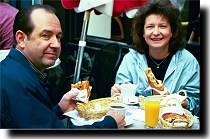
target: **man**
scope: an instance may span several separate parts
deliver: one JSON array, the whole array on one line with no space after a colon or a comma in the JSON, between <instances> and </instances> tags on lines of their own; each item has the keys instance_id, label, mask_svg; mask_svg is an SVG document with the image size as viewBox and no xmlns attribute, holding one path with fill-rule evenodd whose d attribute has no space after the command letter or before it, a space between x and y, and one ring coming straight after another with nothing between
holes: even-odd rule
<instances>
[{"instance_id":1,"label":"man","mask_svg":"<svg viewBox=\"0 0 210 139\"><path fill-rule=\"evenodd\" d=\"M46 5L38 5L24 8L17 14L14 23L14 29L15 43L16 49L12 48L7 57L0 63L1 79L1 105L0 109L1 113L1 128L65 128L65 127L61 120L64 112L73 110L75 107L75 102L71 99L77 96L78 92L71 94L67 92L56 106L53 106L47 94L47 89L43 81L44 77L45 77L44 70L53 65L60 54L61 50L61 46L62 30L58 19L53 8ZM72 128L122 128L125 124L125 120L124 122L125 115L112 112L108 112L103 121L93 123L93 125L87 125L79 127L72 124L69 126Z\"/></svg>"}]
</instances>

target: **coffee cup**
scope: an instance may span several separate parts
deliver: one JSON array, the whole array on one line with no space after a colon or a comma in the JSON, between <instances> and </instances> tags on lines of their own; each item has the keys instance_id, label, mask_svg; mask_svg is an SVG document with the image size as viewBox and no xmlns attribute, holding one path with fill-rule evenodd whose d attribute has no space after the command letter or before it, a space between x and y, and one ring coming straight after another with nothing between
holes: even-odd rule
<instances>
[{"instance_id":1,"label":"coffee cup","mask_svg":"<svg viewBox=\"0 0 210 139\"><path fill-rule=\"evenodd\" d=\"M108 110L111 111L117 111L119 113L125 114L126 113L127 105L123 103L110 103L108 106Z\"/></svg>"},{"instance_id":2,"label":"coffee cup","mask_svg":"<svg viewBox=\"0 0 210 139\"><path fill-rule=\"evenodd\" d=\"M138 98L135 96L137 89L137 85L133 84L122 84L120 85L121 91L121 95L124 103L130 103L128 104L136 103L138 102Z\"/></svg>"}]
</instances>

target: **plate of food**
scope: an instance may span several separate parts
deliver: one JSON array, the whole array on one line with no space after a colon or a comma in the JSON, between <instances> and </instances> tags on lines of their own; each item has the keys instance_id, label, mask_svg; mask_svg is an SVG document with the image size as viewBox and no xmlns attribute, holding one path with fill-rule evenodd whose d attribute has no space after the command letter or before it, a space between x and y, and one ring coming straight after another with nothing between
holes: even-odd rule
<instances>
[{"instance_id":1,"label":"plate of food","mask_svg":"<svg viewBox=\"0 0 210 139\"><path fill-rule=\"evenodd\" d=\"M167 105L161 108L160 113L160 122L161 128L166 129L184 129L191 128L194 122L194 117L191 113L191 112L181 106L181 105L178 100L175 104L177 105Z\"/></svg>"}]
</instances>

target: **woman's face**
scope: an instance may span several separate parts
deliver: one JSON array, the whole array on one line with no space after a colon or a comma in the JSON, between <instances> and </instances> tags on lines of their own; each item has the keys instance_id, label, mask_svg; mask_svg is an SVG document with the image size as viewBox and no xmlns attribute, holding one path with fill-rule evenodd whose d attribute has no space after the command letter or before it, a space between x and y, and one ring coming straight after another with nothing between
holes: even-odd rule
<instances>
[{"instance_id":1,"label":"woman's face","mask_svg":"<svg viewBox=\"0 0 210 139\"><path fill-rule=\"evenodd\" d=\"M148 16L147 16L145 20L144 31L143 38L144 36L146 43L150 46L148 47L154 49L159 48L168 48L170 38L172 37L171 27L167 19L163 16L159 14L152 14Z\"/></svg>"}]
</instances>

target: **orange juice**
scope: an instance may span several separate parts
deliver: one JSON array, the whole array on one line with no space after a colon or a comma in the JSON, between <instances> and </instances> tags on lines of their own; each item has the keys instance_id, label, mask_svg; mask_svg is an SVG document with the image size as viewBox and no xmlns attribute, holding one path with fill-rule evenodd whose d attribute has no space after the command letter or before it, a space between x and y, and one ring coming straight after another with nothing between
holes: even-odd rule
<instances>
[{"instance_id":1,"label":"orange juice","mask_svg":"<svg viewBox=\"0 0 210 139\"><path fill-rule=\"evenodd\" d=\"M155 100L151 100L149 99L145 101L145 124L150 127L156 127L158 124L159 115L160 105L160 101Z\"/></svg>"}]
</instances>

